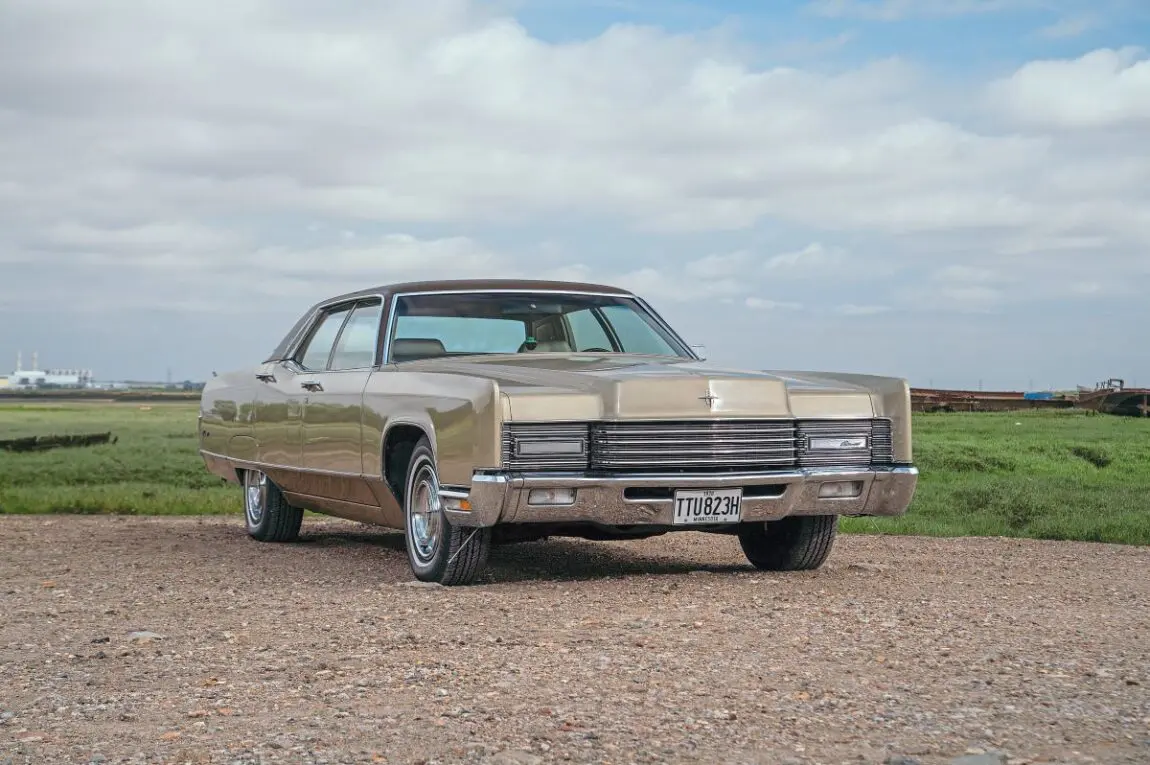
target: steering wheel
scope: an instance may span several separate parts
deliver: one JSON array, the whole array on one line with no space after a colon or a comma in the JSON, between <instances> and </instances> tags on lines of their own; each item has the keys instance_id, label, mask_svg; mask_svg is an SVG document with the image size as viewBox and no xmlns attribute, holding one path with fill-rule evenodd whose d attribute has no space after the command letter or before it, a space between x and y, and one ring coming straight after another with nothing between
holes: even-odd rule
<instances>
[{"instance_id":1,"label":"steering wheel","mask_svg":"<svg viewBox=\"0 0 1150 765\"><path fill-rule=\"evenodd\" d=\"M594 347L590 348L586 348L579 352L583 353L594 352L600 352L607 353L611 352L607 349L598 347Z\"/></svg>"}]
</instances>

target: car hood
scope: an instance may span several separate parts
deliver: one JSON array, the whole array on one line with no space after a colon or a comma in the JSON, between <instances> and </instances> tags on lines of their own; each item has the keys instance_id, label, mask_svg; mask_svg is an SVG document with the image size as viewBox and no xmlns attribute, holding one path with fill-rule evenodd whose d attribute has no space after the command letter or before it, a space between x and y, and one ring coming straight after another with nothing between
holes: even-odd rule
<instances>
[{"instance_id":1,"label":"car hood","mask_svg":"<svg viewBox=\"0 0 1150 765\"><path fill-rule=\"evenodd\" d=\"M524 420L750 417L877 417L907 389L904 381L898 378L824 373L732 369L694 360L658 356L536 353L468 357L464 359L432 359L404 364L405 369L465 375L493 380L503 394L505 419Z\"/></svg>"}]
</instances>

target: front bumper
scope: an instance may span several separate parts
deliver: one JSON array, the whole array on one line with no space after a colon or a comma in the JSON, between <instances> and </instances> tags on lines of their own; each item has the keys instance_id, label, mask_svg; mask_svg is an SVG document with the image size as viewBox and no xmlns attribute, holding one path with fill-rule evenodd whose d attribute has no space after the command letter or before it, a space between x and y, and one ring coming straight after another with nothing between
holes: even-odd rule
<instances>
[{"instance_id":1,"label":"front bumper","mask_svg":"<svg viewBox=\"0 0 1150 765\"><path fill-rule=\"evenodd\" d=\"M579 474L530 474L503 473L475 474L470 487L443 488L441 492L447 516L455 526L486 527L504 523L570 523L587 522L608 525L673 525L674 489L708 489L743 488L741 521L770 521L794 515L850 515L895 516L905 514L915 493L919 471L912 465L862 469L806 469L782 472L727 475L614 475L602 478ZM537 489L575 489L574 503L563 505L529 504L530 492ZM852 481L862 483L860 494L847 498L825 498L818 496L822 483ZM457 509L461 504L470 505L470 509Z\"/></svg>"}]
</instances>

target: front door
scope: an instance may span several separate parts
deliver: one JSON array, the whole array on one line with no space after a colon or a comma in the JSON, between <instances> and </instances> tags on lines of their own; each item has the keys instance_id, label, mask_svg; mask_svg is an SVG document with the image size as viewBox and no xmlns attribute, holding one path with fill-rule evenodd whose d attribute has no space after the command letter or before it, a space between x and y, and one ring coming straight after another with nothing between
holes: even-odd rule
<instances>
[{"instance_id":1,"label":"front door","mask_svg":"<svg viewBox=\"0 0 1150 765\"><path fill-rule=\"evenodd\" d=\"M266 472L279 474L279 478L272 478L284 488L288 488L284 482L292 483L292 472L299 467L302 454L302 433L303 411L306 400L306 392L300 388L296 366L291 362L265 364L255 372L259 386L256 397L253 427L257 443L257 459L265 468Z\"/></svg>"},{"instance_id":2,"label":"front door","mask_svg":"<svg viewBox=\"0 0 1150 765\"><path fill-rule=\"evenodd\" d=\"M337 335L324 370L307 376L304 381L311 384L303 424L302 467L317 496L362 504L375 505L376 501L364 477L364 460L381 460L379 442L364 443L364 420L363 393L374 367L381 320L381 301L376 298L362 300L356 304Z\"/></svg>"},{"instance_id":3,"label":"front door","mask_svg":"<svg viewBox=\"0 0 1150 765\"><path fill-rule=\"evenodd\" d=\"M262 367L256 375L262 382L257 400L255 427L259 459L269 476L284 490L310 494L308 476L302 472L303 442L303 423L316 372L324 370L338 333L352 306L344 305L322 314L310 329L307 338L291 359Z\"/></svg>"}]
</instances>

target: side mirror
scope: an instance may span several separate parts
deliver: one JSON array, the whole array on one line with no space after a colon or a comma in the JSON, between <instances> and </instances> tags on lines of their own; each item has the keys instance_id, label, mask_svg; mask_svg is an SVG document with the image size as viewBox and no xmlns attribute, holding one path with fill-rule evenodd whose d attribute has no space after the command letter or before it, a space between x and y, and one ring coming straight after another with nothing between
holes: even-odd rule
<instances>
[{"instance_id":1,"label":"side mirror","mask_svg":"<svg viewBox=\"0 0 1150 765\"><path fill-rule=\"evenodd\" d=\"M705 345L697 344L690 346L691 350L698 356L700 360L707 360L707 349Z\"/></svg>"}]
</instances>

